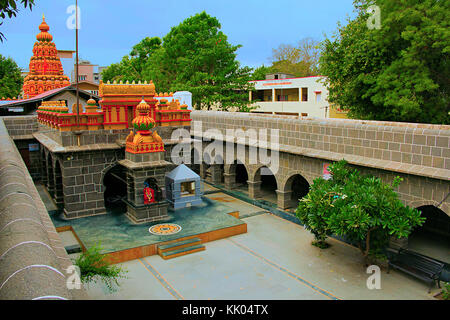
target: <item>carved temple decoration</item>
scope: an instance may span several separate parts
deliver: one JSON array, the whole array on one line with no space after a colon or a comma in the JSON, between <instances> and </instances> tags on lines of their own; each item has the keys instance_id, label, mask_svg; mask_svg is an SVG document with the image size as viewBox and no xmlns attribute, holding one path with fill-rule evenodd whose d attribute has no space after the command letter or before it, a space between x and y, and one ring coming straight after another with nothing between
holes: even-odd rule
<instances>
[{"instance_id":1,"label":"carved temple decoration","mask_svg":"<svg viewBox=\"0 0 450 320\"><path fill-rule=\"evenodd\" d=\"M157 100L153 98L156 95L154 82L146 83L104 83L100 80L99 92L101 99L99 103L101 109L98 109L94 99L90 99L85 107L83 113L83 107L79 105L78 123L77 120L77 107L73 104L71 113L67 112L57 112L57 110L48 111L47 109L38 108L38 121L42 124L47 125L52 128L62 131L95 130L103 129L110 130L121 130L133 128L133 121L138 115L138 106L143 100L148 107L148 115L154 123L154 126L169 126L173 127L184 126L191 126L190 110L187 110L187 105L181 105L177 99L170 102L166 99ZM47 101L42 104L43 107L48 107L47 103L54 105L55 101Z\"/></svg>"},{"instance_id":2,"label":"carved temple decoration","mask_svg":"<svg viewBox=\"0 0 450 320\"><path fill-rule=\"evenodd\" d=\"M137 133L130 132L130 134L126 140L126 151L128 152L137 154L141 153L164 152L164 144L161 138L156 131L149 131L155 127L155 122L153 118L149 115L150 111L150 107L143 99L136 108L138 115L132 122L133 126Z\"/></svg>"},{"instance_id":3,"label":"carved temple decoration","mask_svg":"<svg viewBox=\"0 0 450 320\"><path fill-rule=\"evenodd\" d=\"M39 27L40 33L36 36L37 42L35 42L33 49L33 55L30 60L29 69L29 74L25 77L23 86L24 98L30 98L47 91L71 85L69 79L64 73L60 59L57 55L57 50L52 36L49 32L48 34L49 28L45 21L45 16Z\"/></svg>"}]
</instances>

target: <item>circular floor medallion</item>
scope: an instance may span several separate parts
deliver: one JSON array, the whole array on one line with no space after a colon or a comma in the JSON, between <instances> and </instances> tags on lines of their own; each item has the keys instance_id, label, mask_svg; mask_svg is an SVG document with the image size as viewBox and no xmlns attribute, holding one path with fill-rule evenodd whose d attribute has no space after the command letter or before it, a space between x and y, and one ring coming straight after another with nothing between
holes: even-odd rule
<instances>
[{"instance_id":1,"label":"circular floor medallion","mask_svg":"<svg viewBox=\"0 0 450 320\"><path fill-rule=\"evenodd\" d=\"M163 224L158 224L153 226L149 228L149 232L152 234L157 235L170 235L175 234L181 231L181 226L174 224L169 223L165 223Z\"/></svg>"}]
</instances>

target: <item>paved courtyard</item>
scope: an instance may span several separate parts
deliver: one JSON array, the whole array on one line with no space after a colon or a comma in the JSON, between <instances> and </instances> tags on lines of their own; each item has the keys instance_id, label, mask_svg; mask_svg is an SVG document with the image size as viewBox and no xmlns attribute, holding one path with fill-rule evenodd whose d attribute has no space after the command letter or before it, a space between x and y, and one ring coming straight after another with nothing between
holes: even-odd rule
<instances>
[{"instance_id":1,"label":"paved courtyard","mask_svg":"<svg viewBox=\"0 0 450 320\"><path fill-rule=\"evenodd\" d=\"M206 243L206 250L166 261L157 255L130 261L119 264L128 270L127 278L120 281L121 285L116 292L110 294L102 283L93 283L86 287L91 299L260 299L319 299L323 300L338 299L432 299L437 289L428 294L426 284L397 271L392 271L388 274L382 269L381 290L367 290L366 281L369 276L363 266L361 255L357 249L334 239L330 239L331 248L322 250L310 245L312 238L311 234L298 225L268 213L262 213L260 208L254 207L255 215L244 218L248 226L248 233L221 240ZM71 239L65 235L65 243Z\"/></svg>"}]
</instances>

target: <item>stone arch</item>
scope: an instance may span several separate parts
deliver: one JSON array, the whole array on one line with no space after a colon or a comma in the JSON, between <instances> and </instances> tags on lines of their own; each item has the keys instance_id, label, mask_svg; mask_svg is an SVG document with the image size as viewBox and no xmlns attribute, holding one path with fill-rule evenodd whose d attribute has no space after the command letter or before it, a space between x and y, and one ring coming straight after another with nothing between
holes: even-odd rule
<instances>
[{"instance_id":1,"label":"stone arch","mask_svg":"<svg viewBox=\"0 0 450 320\"><path fill-rule=\"evenodd\" d=\"M276 203L278 198L277 193L278 188L279 184L279 180L278 173L274 174L266 165L259 165L252 168L253 169L249 177L249 196L254 199L258 199L261 198L269 202Z\"/></svg>"},{"instance_id":2,"label":"stone arch","mask_svg":"<svg viewBox=\"0 0 450 320\"><path fill-rule=\"evenodd\" d=\"M408 248L436 259L449 262L448 257L448 253L450 249L450 216L438 207L431 204L427 205L423 205L416 208L421 211L421 215L426 218L425 223L421 226L415 228L408 238Z\"/></svg>"},{"instance_id":3,"label":"stone arch","mask_svg":"<svg viewBox=\"0 0 450 320\"><path fill-rule=\"evenodd\" d=\"M297 207L299 199L303 198L309 191L310 186L311 184L309 180L303 175L301 171L293 171L285 176L280 185L278 192L278 206L284 209L293 208Z\"/></svg>"},{"instance_id":4,"label":"stone arch","mask_svg":"<svg viewBox=\"0 0 450 320\"><path fill-rule=\"evenodd\" d=\"M435 200L428 200L422 199L420 200L416 200L407 202L406 205L413 207L418 208L426 206L433 206L437 208L445 213L449 216L450 216L450 207L447 202L439 202Z\"/></svg>"},{"instance_id":5,"label":"stone arch","mask_svg":"<svg viewBox=\"0 0 450 320\"><path fill-rule=\"evenodd\" d=\"M105 208L106 207L114 208L123 204L122 200L127 197L127 184L126 169L116 162L109 165L102 171L101 178L101 182L105 204Z\"/></svg>"},{"instance_id":6,"label":"stone arch","mask_svg":"<svg viewBox=\"0 0 450 320\"><path fill-rule=\"evenodd\" d=\"M104 179L109 170L118 165L119 165L117 161L109 164L102 169L100 176L100 180L98 181L93 181L96 186L97 190L95 191L100 192L104 192Z\"/></svg>"}]
</instances>

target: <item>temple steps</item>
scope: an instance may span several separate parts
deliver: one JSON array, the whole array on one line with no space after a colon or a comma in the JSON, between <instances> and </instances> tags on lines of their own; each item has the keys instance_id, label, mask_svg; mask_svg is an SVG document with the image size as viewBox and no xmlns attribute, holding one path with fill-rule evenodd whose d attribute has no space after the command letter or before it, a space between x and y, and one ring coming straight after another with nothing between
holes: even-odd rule
<instances>
[{"instance_id":1,"label":"temple steps","mask_svg":"<svg viewBox=\"0 0 450 320\"><path fill-rule=\"evenodd\" d=\"M196 252L202 251L206 249L202 243L200 238L194 238L187 239L173 242L168 244L159 245L157 251L160 256L165 260L185 255Z\"/></svg>"}]
</instances>

